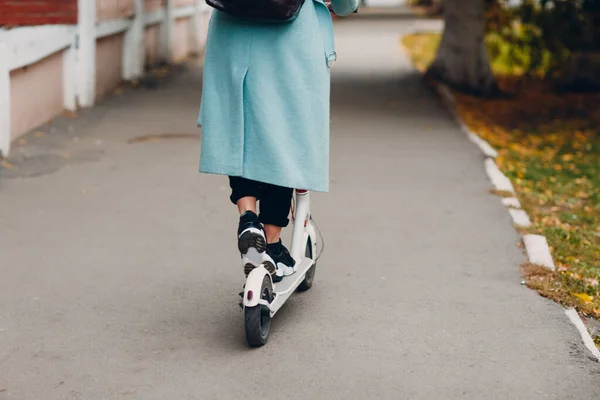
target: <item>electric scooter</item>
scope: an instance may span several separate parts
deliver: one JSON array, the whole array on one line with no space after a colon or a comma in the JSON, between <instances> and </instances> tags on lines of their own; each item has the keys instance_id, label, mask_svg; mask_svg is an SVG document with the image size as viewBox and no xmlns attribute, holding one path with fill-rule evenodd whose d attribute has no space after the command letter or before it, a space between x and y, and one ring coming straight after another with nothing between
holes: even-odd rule
<instances>
[{"instance_id":1,"label":"electric scooter","mask_svg":"<svg viewBox=\"0 0 600 400\"><path fill-rule=\"evenodd\" d=\"M240 293L240 306L243 310L245 335L248 345L252 347L260 347L267 343L271 324L271 320L276 313L296 290L304 292L312 288L316 267L318 245L322 249L322 244L316 242L318 229L311 217L309 191L296 189L291 209L293 228L290 254L296 262L296 271L292 275L286 276L279 282L274 283L271 275L263 265L253 269L247 276L243 292Z\"/></svg>"}]
</instances>

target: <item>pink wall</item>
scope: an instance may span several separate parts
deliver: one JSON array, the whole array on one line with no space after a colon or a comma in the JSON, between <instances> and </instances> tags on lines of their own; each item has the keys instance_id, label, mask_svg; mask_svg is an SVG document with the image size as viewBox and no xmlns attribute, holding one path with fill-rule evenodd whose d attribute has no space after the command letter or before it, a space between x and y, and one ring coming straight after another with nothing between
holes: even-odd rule
<instances>
[{"instance_id":1,"label":"pink wall","mask_svg":"<svg viewBox=\"0 0 600 400\"><path fill-rule=\"evenodd\" d=\"M12 71L10 75L11 132L11 138L14 139L38 126L47 122L64 110L63 103L63 52L59 52L36 63L20 69Z\"/></svg>"},{"instance_id":2,"label":"pink wall","mask_svg":"<svg viewBox=\"0 0 600 400\"><path fill-rule=\"evenodd\" d=\"M207 39L208 33L208 26L210 21L211 15L210 13L206 14L202 14L200 18L201 27L200 34L200 43L201 43L205 44Z\"/></svg>"},{"instance_id":3,"label":"pink wall","mask_svg":"<svg viewBox=\"0 0 600 400\"><path fill-rule=\"evenodd\" d=\"M145 53L145 59L144 61L146 67L157 62L159 57L159 31L160 33L159 24L150 26L145 29L144 39ZM157 10L165 6L165 0L144 0L144 8L146 12Z\"/></svg>"},{"instance_id":4,"label":"pink wall","mask_svg":"<svg viewBox=\"0 0 600 400\"><path fill-rule=\"evenodd\" d=\"M153 11L163 7L165 3L165 0L144 0L144 7L145 11Z\"/></svg>"},{"instance_id":5,"label":"pink wall","mask_svg":"<svg viewBox=\"0 0 600 400\"><path fill-rule=\"evenodd\" d=\"M134 4L133 0L97 0L96 7L97 11L97 21L102 21L112 19L121 18L125 18L130 16L134 14Z\"/></svg>"},{"instance_id":6,"label":"pink wall","mask_svg":"<svg viewBox=\"0 0 600 400\"><path fill-rule=\"evenodd\" d=\"M189 54L190 50L191 32L190 33L191 28L190 19L188 18L182 18L176 20L174 25L173 40L173 57L175 62L179 62L186 58Z\"/></svg>"},{"instance_id":7,"label":"pink wall","mask_svg":"<svg viewBox=\"0 0 600 400\"><path fill-rule=\"evenodd\" d=\"M158 60L159 31L160 33L159 25L153 25L146 28L144 37L145 55L145 66L151 65L157 62Z\"/></svg>"},{"instance_id":8,"label":"pink wall","mask_svg":"<svg viewBox=\"0 0 600 400\"><path fill-rule=\"evenodd\" d=\"M194 4L194 0L175 0L174 2L174 6L177 7L193 5Z\"/></svg>"},{"instance_id":9,"label":"pink wall","mask_svg":"<svg viewBox=\"0 0 600 400\"><path fill-rule=\"evenodd\" d=\"M97 43L96 60L96 99L99 99L114 90L122 81L122 64L123 42L123 34L119 34L99 39Z\"/></svg>"}]
</instances>

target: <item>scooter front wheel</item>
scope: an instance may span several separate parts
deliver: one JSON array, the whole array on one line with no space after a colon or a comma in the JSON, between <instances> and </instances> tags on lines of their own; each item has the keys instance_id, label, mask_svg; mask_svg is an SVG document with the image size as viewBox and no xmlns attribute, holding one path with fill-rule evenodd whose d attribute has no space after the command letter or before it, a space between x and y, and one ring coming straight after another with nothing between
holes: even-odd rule
<instances>
[{"instance_id":1,"label":"scooter front wheel","mask_svg":"<svg viewBox=\"0 0 600 400\"><path fill-rule=\"evenodd\" d=\"M271 321L270 309L265 305L261 304L257 304L256 306L250 307L245 307L244 311L245 333L247 344L253 347L259 347L266 344L269 336ZM273 299L273 289L271 280L269 276L265 274L261 287L260 295L261 299L271 303Z\"/></svg>"}]
</instances>

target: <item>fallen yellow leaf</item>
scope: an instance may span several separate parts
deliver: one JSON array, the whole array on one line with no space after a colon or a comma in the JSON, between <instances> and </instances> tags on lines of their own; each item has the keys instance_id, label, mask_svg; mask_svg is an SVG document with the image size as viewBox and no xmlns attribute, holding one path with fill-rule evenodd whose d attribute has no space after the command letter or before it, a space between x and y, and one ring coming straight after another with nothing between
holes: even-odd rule
<instances>
[{"instance_id":1,"label":"fallen yellow leaf","mask_svg":"<svg viewBox=\"0 0 600 400\"><path fill-rule=\"evenodd\" d=\"M14 167L14 165L13 165L8 162L4 160L3 159L0 163L0 166L7 169L13 169Z\"/></svg>"},{"instance_id":2,"label":"fallen yellow leaf","mask_svg":"<svg viewBox=\"0 0 600 400\"><path fill-rule=\"evenodd\" d=\"M572 293L572 295L578 298L585 303L590 303L593 299L594 298L585 293Z\"/></svg>"},{"instance_id":3,"label":"fallen yellow leaf","mask_svg":"<svg viewBox=\"0 0 600 400\"><path fill-rule=\"evenodd\" d=\"M573 159L573 155L570 154L566 154L562 156L562 160L565 161L569 161Z\"/></svg>"}]
</instances>

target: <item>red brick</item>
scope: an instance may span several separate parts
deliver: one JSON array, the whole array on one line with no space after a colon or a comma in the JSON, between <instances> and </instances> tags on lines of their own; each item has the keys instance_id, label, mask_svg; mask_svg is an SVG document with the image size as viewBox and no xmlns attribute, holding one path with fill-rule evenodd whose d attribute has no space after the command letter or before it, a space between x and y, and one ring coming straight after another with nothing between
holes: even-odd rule
<instances>
[{"instance_id":1,"label":"red brick","mask_svg":"<svg viewBox=\"0 0 600 400\"><path fill-rule=\"evenodd\" d=\"M60 24L77 24L77 0L0 0L0 25L13 26Z\"/></svg>"}]
</instances>

